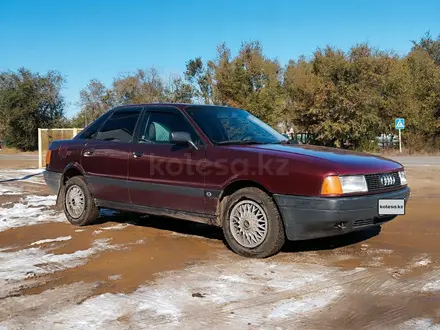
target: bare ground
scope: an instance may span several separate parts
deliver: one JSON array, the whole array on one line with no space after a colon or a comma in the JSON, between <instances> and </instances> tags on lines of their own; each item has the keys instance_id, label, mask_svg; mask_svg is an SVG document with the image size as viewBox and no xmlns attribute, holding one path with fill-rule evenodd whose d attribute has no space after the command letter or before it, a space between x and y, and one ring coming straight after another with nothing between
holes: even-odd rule
<instances>
[{"instance_id":1,"label":"bare ground","mask_svg":"<svg viewBox=\"0 0 440 330\"><path fill-rule=\"evenodd\" d=\"M224 246L221 230L200 224L155 217L139 217L127 214L105 212L99 224L80 228L71 226L52 206L32 196L48 196L49 192L38 175L22 180L2 182L0 187L9 192L0 196L0 214L11 223L11 228L0 232L0 329L56 328L97 329L179 328L250 329L298 328L317 329L439 329L440 323L440 166L412 167L407 169L412 195L406 214L375 230L326 239L288 243L279 255L263 260L244 259L235 255ZM34 225L26 225L26 219L38 219ZM16 178L24 178L24 173L17 173Z\"/></svg>"}]
</instances>

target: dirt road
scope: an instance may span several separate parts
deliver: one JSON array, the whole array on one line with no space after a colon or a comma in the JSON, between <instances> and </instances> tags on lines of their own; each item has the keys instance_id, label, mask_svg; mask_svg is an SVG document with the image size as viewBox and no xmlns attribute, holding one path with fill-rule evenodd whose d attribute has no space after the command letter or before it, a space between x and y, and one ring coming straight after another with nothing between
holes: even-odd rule
<instances>
[{"instance_id":1,"label":"dirt road","mask_svg":"<svg viewBox=\"0 0 440 330\"><path fill-rule=\"evenodd\" d=\"M4 153L4 151L0 151L0 169L5 168L34 168L38 166L38 154L22 153Z\"/></svg>"},{"instance_id":2,"label":"dirt road","mask_svg":"<svg viewBox=\"0 0 440 330\"><path fill-rule=\"evenodd\" d=\"M440 156L397 156L391 158L403 164L408 167L417 166L440 166Z\"/></svg>"},{"instance_id":3,"label":"dirt road","mask_svg":"<svg viewBox=\"0 0 440 330\"><path fill-rule=\"evenodd\" d=\"M244 259L230 252L223 244L221 231L200 224L154 217L139 217L104 210L100 225L79 228L71 226L54 207L55 199L45 187L39 170L20 170L0 169L0 329L221 329L440 329L440 167L433 165L428 167L418 166L408 168L409 181L412 188L412 196L406 215L383 226L380 232L375 230L334 238L287 244L282 253L274 257L262 260Z\"/></svg>"}]
</instances>

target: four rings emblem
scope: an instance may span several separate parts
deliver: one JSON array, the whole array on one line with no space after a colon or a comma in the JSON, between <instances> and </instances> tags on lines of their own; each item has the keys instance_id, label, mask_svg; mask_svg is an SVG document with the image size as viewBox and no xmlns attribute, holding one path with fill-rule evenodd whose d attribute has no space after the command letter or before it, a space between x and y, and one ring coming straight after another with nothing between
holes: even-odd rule
<instances>
[{"instance_id":1,"label":"four rings emblem","mask_svg":"<svg viewBox=\"0 0 440 330\"><path fill-rule=\"evenodd\" d=\"M385 174L380 176L380 181L383 186L390 186L395 184L396 182L396 180L394 176L390 174Z\"/></svg>"}]
</instances>

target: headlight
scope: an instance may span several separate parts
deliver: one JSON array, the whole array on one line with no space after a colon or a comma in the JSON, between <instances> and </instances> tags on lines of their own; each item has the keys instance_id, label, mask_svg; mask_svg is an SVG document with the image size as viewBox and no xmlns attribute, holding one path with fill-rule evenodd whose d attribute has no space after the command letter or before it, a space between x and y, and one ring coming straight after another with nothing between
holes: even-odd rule
<instances>
[{"instance_id":1,"label":"headlight","mask_svg":"<svg viewBox=\"0 0 440 330\"><path fill-rule=\"evenodd\" d=\"M363 175L359 175L357 176L341 176L340 179L342 187L343 192L344 194L348 193L363 192L367 192L368 190L367 184L364 176Z\"/></svg>"},{"instance_id":2,"label":"headlight","mask_svg":"<svg viewBox=\"0 0 440 330\"><path fill-rule=\"evenodd\" d=\"M321 195L338 195L352 193L363 192L367 192L368 190L367 184L364 175L356 175L354 176L329 176L325 178L321 190Z\"/></svg>"},{"instance_id":3,"label":"headlight","mask_svg":"<svg viewBox=\"0 0 440 330\"><path fill-rule=\"evenodd\" d=\"M401 185L407 185L407 180L406 176L405 171L399 171L399 174Z\"/></svg>"}]
</instances>

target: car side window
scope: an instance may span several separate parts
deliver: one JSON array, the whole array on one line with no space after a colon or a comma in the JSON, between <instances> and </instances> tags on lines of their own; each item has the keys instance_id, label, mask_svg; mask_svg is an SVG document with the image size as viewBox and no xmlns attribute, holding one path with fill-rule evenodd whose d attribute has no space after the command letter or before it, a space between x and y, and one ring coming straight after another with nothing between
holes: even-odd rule
<instances>
[{"instance_id":1,"label":"car side window","mask_svg":"<svg viewBox=\"0 0 440 330\"><path fill-rule=\"evenodd\" d=\"M97 140L112 141L125 142L129 142L132 140L137 122L141 113L142 108L136 108L132 109L123 109L115 111L113 114L100 129L96 137Z\"/></svg>"},{"instance_id":2,"label":"car side window","mask_svg":"<svg viewBox=\"0 0 440 330\"><path fill-rule=\"evenodd\" d=\"M146 143L169 144L171 141L171 132L185 132L189 133L193 142L197 145L203 144L200 137L182 114L167 112L161 112L151 111L148 118L141 127L139 139L139 143Z\"/></svg>"}]
</instances>

